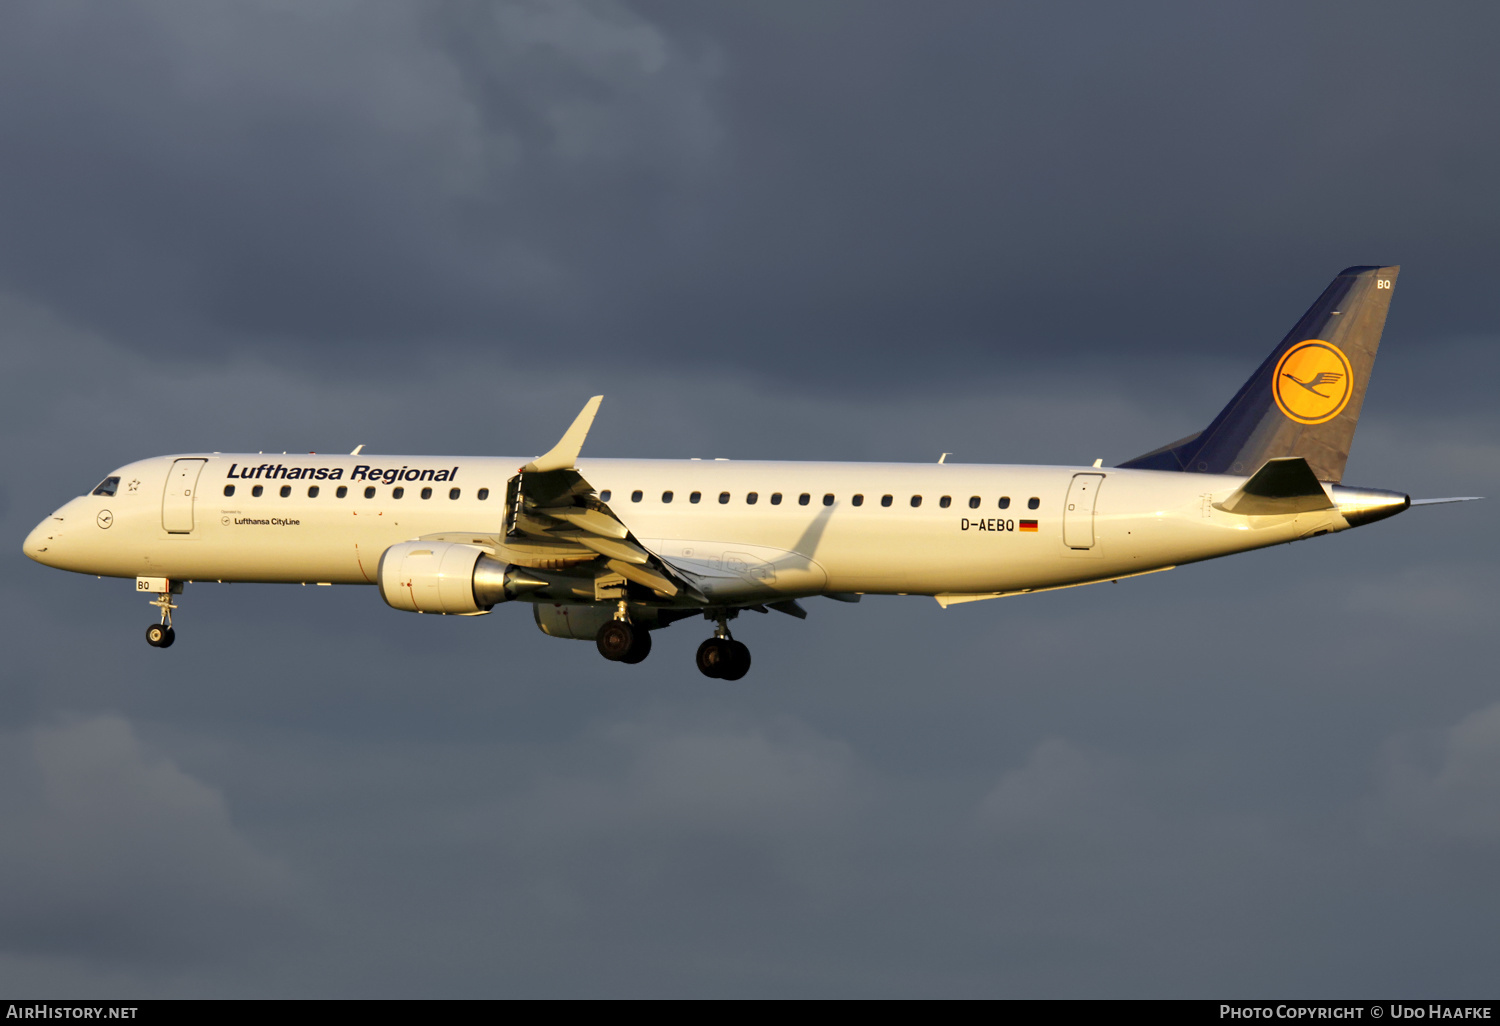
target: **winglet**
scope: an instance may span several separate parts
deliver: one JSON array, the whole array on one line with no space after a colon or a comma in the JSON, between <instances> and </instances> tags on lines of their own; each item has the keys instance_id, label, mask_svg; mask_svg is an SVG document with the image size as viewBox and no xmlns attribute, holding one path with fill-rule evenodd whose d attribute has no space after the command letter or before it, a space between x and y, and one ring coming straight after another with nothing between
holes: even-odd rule
<instances>
[{"instance_id":1,"label":"winglet","mask_svg":"<svg viewBox=\"0 0 1500 1026\"><path fill-rule=\"evenodd\" d=\"M521 473L530 473L572 469L595 417L603 396L595 396L588 401L560 440L551 450L521 468Z\"/></svg>"}]
</instances>

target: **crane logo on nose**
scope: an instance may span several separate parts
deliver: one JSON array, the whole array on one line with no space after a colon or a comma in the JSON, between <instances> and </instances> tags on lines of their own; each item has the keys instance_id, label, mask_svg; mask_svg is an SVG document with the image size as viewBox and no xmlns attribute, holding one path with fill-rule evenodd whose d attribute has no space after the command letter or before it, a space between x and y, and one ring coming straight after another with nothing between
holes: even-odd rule
<instances>
[{"instance_id":1,"label":"crane logo on nose","mask_svg":"<svg viewBox=\"0 0 1500 1026\"><path fill-rule=\"evenodd\" d=\"M1317 425L1331 420L1344 410L1352 393L1352 368L1347 357L1339 348L1328 342L1314 339L1301 342L1289 349L1279 362L1274 372L1272 390L1277 406L1291 420L1304 425Z\"/></svg>"},{"instance_id":2,"label":"crane logo on nose","mask_svg":"<svg viewBox=\"0 0 1500 1026\"><path fill-rule=\"evenodd\" d=\"M101 510L96 517L96 522L101 529L107 529L113 524L113 515L111 511L107 510Z\"/></svg>"}]
</instances>

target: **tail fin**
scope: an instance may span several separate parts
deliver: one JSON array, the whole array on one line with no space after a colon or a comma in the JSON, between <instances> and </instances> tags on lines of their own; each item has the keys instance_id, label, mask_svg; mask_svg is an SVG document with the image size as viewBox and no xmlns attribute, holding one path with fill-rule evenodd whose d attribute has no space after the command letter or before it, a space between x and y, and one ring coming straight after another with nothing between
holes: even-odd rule
<instances>
[{"instance_id":1,"label":"tail fin","mask_svg":"<svg viewBox=\"0 0 1500 1026\"><path fill-rule=\"evenodd\" d=\"M1340 482L1380 340L1399 267L1358 266L1343 270L1206 430L1123 463L1120 467L1220 474L1254 474L1267 460L1295 456L1304 458L1319 481Z\"/></svg>"}]
</instances>

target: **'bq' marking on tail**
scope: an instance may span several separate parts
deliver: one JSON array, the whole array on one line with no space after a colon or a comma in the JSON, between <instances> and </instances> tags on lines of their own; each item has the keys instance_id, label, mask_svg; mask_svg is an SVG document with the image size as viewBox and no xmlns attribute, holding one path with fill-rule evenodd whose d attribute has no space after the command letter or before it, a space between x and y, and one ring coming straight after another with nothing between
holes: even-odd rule
<instances>
[{"instance_id":1,"label":"'bq' marking on tail","mask_svg":"<svg viewBox=\"0 0 1500 1026\"><path fill-rule=\"evenodd\" d=\"M1121 464L1123 468L1250 476L1272 459L1302 457L1318 481L1337 482L1341 480L1385 321L1398 266L1356 266L1341 272L1206 429Z\"/></svg>"}]
</instances>

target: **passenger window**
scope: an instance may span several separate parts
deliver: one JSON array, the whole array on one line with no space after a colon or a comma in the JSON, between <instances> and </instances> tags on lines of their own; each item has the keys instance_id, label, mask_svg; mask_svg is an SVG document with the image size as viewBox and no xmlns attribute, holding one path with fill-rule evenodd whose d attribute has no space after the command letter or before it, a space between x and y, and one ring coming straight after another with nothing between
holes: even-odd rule
<instances>
[{"instance_id":1,"label":"passenger window","mask_svg":"<svg viewBox=\"0 0 1500 1026\"><path fill-rule=\"evenodd\" d=\"M429 500L432 496L432 489L429 487L424 487L420 494L422 499Z\"/></svg>"},{"instance_id":2,"label":"passenger window","mask_svg":"<svg viewBox=\"0 0 1500 1026\"><path fill-rule=\"evenodd\" d=\"M1033 497L1028 500L1028 508L1032 510L1038 509L1040 505L1040 501L1039 497Z\"/></svg>"},{"instance_id":3,"label":"passenger window","mask_svg":"<svg viewBox=\"0 0 1500 1026\"><path fill-rule=\"evenodd\" d=\"M672 503L674 496L674 492L669 490L663 492L661 501L666 504Z\"/></svg>"},{"instance_id":4,"label":"passenger window","mask_svg":"<svg viewBox=\"0 0 1500 1026\"><path fill-rule=\"evenodd\" d=\"M480 501L484 501L488 499L489 495L489 488L480 488L476 494L477 499Z\"/></svg>"},{"instance_id":5,"label":"passenger window","mask_svg":"<svg viewBox=\"0 0 1500 1026\"><path fill-rule=\"evenodd\" d=\"M823 501L823 505L830 506L834 504L834 496L832 493L824 494Z\"/></svg>"},{"instance_id":6,"label":"passenger window","mask_svg":"<svg viewBox=\"0 0 1500 1026\"><path fill-rule=\"evenodd\" d=\"M978 496L972 496L969 500L968 504L970 509L977 509L980 505L982 499Z\"/></svg>"},{"instance_id":7,"label":"passenger window","mask_svg":"<svg viewBox=\"0 0 1500 1026\"><path fill-rule=\"evenodd\" d=\"M261 497L263 494L263 486L258 484L252 487L252 497Z\"/></svg>"},{"instance_id":8,"label":"passenger window","mask_svg":"<svg viewBox=\"0 0 1500 1026\"><path fill-rule=\"evenodd\" d=\"M235 486L231 484L225 486L223 494L227 497L233 496L235 492Z\"/></svg>"},{"instance_id":9,"label":"passenger window","mask_svg":"<svg viewBox=\"0 0 1500 1026\"><path fill-rule=\"evenodd\" d=\"M392 499L400 499L404 497L404 487L395 487L392 491Z\"/></svg>"},{"instance_id":10,"label":"passenger window","mask_svg":"<svg viewBox=\"0 0 1500 1026\"><path fill-rule=\"evenodd\" d=\"M336 490L336 497L341 499L346 497L348 493L348 489L347 486L339 486Z\"/></svg>"},{"instance_id":11,"label":"passenger window","mask_svg":"<svg viewBox=\"0 0 1500 1026\"><path fill-rule=\"evenodd\" d=\"M637 503L641 501L643 497L643 492L640 490L634 490L631 495L631 501Z\"/></svg>"},{"instance_id":12,"label":"passenger window","mask_svg":"<svg viewBox=\"0 0 1500 1026\"><path fill-rule=\"evenodd\" d=\"M952 501L951 496L945 496L940 497L940 508L950 508Z\"/></svg>"},{"instance_id":13,"label":"passenger window","mask_svg":"<svg viewBox=\"0 0 1500 1026\"><path fill-rule=\"evenodd\" d=\"M308 498L314 498L318 497L320 490L319 486L313 485L308 488Z\"/></svg>"},{"instance_id":14,"label":"passenger window","mask_svg":"<svg viewBox=\"0 0 1500 1026\"><path fill-rule=\"evenodd\" d=\"M772 494L770 498L770 503L773 505L779 505L782 501L782 493L777 492Z\"/></svg>"},{"instance_id":15,"label":"passenger window","mask_svg":"<svg viewBox=\"0 0 1500 1026\"><path fill-rule=\"evenodd\" d=\"M881 501L882 507L890 507L893 502L893 496L888 494L882 496Z\"/></svg>"},{"instance_id":16,"label":"passenger window","mask_svg":"<svg viewBox=\"0 0 1500 1026\"><path fill-rule=\"evenodd\" d=\"M449 495L450 500L455 500L460 499L461 491L458 487L450 488Z\"/></svg>"},{"instance_id":17,"label":"passenger window","mask_svg":"<svg viewBox=\"0 0 1500 1026\"><path fill-rule=\"evenodd\" d=\"M689 500L691 504L695 504L699 503L701 499L701 492L695 491L690 494Z\"/></svg>"},{"instance_id":18,"label":"passenger window","mask_svg":"<svg viewBox=\"0 0 1500 1026\"><path fill-rule=\"evenodd\" d=\"M604 502L609 502L612 494L611 490L607 489L600 492L600 499Z\"/></svg>"},{"instance_id":19,"label":"passenger window","mask_svg":"<svg viewBox=\"0 0 1500 1026\"><path fill-rule=\"evenodd\" d=\"M727 504L730 500L730 492L722 492L719 496L719 504Z\"/></svg>"},{"instance_id":20,"label":"passenger window","mask_svg":"<svg viewBox=\"0 0 1500 1026\"><path fill-rule=\"evenodd\" d=\"M1011 501L1009 496L1002 496L998 501L998 509L1008 509Z\"/></svg>"},{"instance_id":21,"label":"passenger window","mask_svg":"<svg viewBox=\"0 0 1500 1026\"><path fill-rule=\"evenodd\" d=\"M801 493L798 500L799 505L808 505L810 501L810 493Z\"/></svg>"},{"instance_id":22,"label":"passenger window","mask_svg":"<svg viewBox=\"0 0 1500 1026\"><path fill-rule=\"evenodd\" d=\"M918 495L913 495L910 501L910 505L914 508L919 507L922 503L922 496Z\"/></svg>"},{"instance_id":23,"label":"passenger window","mask_svg":"<svg viewBox=\"0 0 1500 1026\"><path fill-rule=\"evenodd\" d=\"M375 497L376 491L375 487L371 486L364 489L364 497L367 499L371 499Z\"/></svg>"},{"instance_id":24,"label":"passenger window","mask_svg":"<svg viewBox=\"0 0 1500 1026\"><path fill-rule=\"evenodd\" d=\"M112 476L105 479L98 484L91 494L99 496L115 496L120 480L119 476Z\"/></svg>"},{"instance_id":25,"label":"passenger window","mask_svg":"<svg viewBox=\"0 0 1500 1026\"><path fill-rule=\"evenodd\" d=\"M280 496L284 498L289 497L291 492L291 485L282 485L279 491Z\"/></svg>"},{"instance_id":26,"label":"passenger window","mask_svg":"<svg viewBox=\"0 0 1500 1026\"><path fill-rule=\"evenodd\" d=\"M752 505L756 504L758 501L758 493L754 492L748 492L746 498L747 504Z\"/></svg>"},{"instance_id":27,"label":"passenger window","mask_svg":"<svg viewBox=\"0 0 1500 1026\"><path fill-rule=\"evenodd\" d=\"M855 494L851 499L852 506L862 506L863 500L863 494Z\"/></svg>"}]
</instances>

